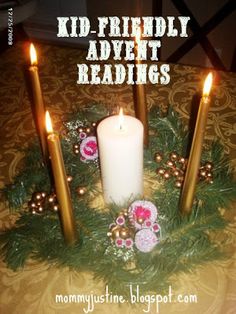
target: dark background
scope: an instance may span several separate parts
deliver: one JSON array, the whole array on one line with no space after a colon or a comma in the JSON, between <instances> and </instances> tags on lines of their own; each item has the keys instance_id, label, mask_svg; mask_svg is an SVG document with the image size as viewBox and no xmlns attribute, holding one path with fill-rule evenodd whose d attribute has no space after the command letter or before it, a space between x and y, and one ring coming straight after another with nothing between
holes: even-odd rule
<instances>
[{"instance_id":1,"label":"dark background","mask_svg":"<svg viewBox=\"0 0 236 314\"><path fill-rule=\"evenodd\" d=\"M24 36L42 41L76 46L85 48L92 36L84 39L74 38L59 39L56 37L57 29L57 16L89 16L93 28L96 28L97 22L97 16L164 16L170 16L187 15L192 14L191 25L188 29L189 38L173 38L163 37L160 59L163 61L208 67L213 67L217 69L236 71L235 50L236 38L235 34L236 28L236 13L235 9L236 1L232 0L207 0L203 1L191 0L127 0L112 1L108 0L43 0L39 1L35 0L5 1L0 0L0 13L1 21L0 23L1 41L6 42L6 27L4 27L4 17L6 22L6 7L12 6L14 10L14 21L16 25L14 30L15 40ZM195 37L191 46L187 43L185 51L179 53L178 48L193 35Z\"/></svg>"}]
</instances>

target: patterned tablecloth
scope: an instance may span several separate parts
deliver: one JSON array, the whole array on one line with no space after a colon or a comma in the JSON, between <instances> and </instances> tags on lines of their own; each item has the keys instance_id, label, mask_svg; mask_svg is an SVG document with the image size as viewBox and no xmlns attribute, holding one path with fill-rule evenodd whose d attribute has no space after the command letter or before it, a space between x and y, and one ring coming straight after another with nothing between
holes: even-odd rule
<instances>
[{"instance_id":1,"label":"patterned tablecloth","mask_svg":"<svg viewBox=\"0 0 236 314\"><path fill-rule=\"evenodd\" d=\"M5 314L18 313L83 313L84 304L74 303L56 303L55 298L56 294L99 295L104 294L104 284L93 280L92 275L88 273L80 273L64 268L58 268L46 263L28 262L24 269L14 272L1 261L0 266L0 312ZM113 106L122 106L132 113L133 108L132 89L130 85L76 85L77 71L76 63L85 63L85 52L78 49L45 45L38 45L38 53L40 68L40 75L45 103L49 109L56 124L56 128L60 128L62 116L90 102L99 102ZM31 112L31 107L26 84L28 53L25 43L18 43L1 55L0 64L0 188L14 178L23 156L19 149L27 146L32 139L37 139ZM236 261L234 255L231 259L212 263L200 268L196 268L194 273L184 274L173 280L172 290L175 295L181 294L186 296L197 295L197 303L169 303L160 305L159 313L202 313L213 314L222 313L236 313ZM236 74L232 73L216 72L212 93L213 97L207 127L207 139L218 137L224 145L226 151L229 155L234 166L236 165ZM171 82L167 85L146 85L148 108L155 104L165 107L170 103L180 113L184 120L188 121L190 105L193 97L196 92L201 90L207 70L189 66L171 65ZM143 313L147 306L138 304L130 306L126 304L120 306L114 304L95 304L94 313ZM9 210L5 202L1 200L0 207L0 228L3 229L12 225L15 219L14 215L9 214ZM232 250L236 245L236 222L233 214L227 232L230 236L228 241L232 244ZM156 307L153 303L149 313L156 313Z\"/></svg>"}]
</instances>

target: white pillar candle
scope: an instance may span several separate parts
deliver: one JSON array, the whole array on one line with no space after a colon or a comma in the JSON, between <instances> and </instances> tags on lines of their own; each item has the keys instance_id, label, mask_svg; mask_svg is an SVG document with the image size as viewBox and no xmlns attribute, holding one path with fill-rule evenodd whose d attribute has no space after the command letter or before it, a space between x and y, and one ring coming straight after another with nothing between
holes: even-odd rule
<instances>
[{"instance_id":1,"label":"white pillar candle","mask_svg":"<svg viewBox=\"0 0 236 314\"><path fill-rule=\"evenodd\" d=\"M125 115L121 112L120 115L111 116L100 122L97 129L99 152L104 199L106 203L115 203L121 205L137 196L143 196L143 125L139 120L133 117Z\"/></svg>"}]
</instances>

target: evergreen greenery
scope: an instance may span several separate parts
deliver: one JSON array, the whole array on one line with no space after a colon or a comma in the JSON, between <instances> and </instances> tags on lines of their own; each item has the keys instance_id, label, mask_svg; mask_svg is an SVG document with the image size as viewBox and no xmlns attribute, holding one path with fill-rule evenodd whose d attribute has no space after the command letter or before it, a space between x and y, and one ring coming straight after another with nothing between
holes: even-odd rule
<instances>
[{"instance_id":1,"label":"evergreen greenery","mask_svg":"<svg viewBox=\"0 0 236 314\"><path fill-rule=\"evenodd\" d=\"M114 293L124 294L128 291L125 287L131 284L139 285L141 292L163 291L172 280L172 276L182 272L192 271L196 266L225 256L224 247L215 236L225 228L227 223L219 209L223 207L227 209L236 194L236 185L233 181L231 171L221 146L214 142L210 149L203 152L203 159L210 161L214 164L214 181L211 185L203 182L198 183L195 201L192 212L189 216L181 216L178 209L180 190L174 187L174 179L164 180L157 176L155 172L157 165L153 157L156 151L169 154L172 150L182 155L186 150L189 133L184 130L179 117L172 109L166 118L160 118L156 106L149 112L150 138L150 146L145 152L145 168L155 179L160 181L159 189L153 191L151 200L158 208L159 212L158 221L162 230L161 242L149 253L142 253L135 249L116 248L107 236L109 226L115 219L120 209L114 205L107 210L99 211L95 208L91 208L91 200L99 194L96 185L100 177L99 169L95 163L83 163L78 156L73 153L72 145L77 142L77 134L75 130L79 126L85 126L104 117L108 114L108 110L102 105L95 104L87 107L78 113L71 115L65 125L69 131L63 140L63 150L67 173L73 177L71 188L73 203L80 240L72 247L65 246L57 214L47 211L40 215L34 215L26 210L26 204L34 191L50 191L50 182L47 171L42 165L40 148L32 145L25 153L25 162L13 184L5 188L5 192L10 208L17 210L18 220L13 228L3 231L0 236L1 252L7 265L14 270L23 266L28 258L40 260L55 264L68 266L79 271L92 271L95 277L103 280ZM78 197L77 190L78 186L86 187L88 192L83 196Z\"/></svg>"}]
</instances>

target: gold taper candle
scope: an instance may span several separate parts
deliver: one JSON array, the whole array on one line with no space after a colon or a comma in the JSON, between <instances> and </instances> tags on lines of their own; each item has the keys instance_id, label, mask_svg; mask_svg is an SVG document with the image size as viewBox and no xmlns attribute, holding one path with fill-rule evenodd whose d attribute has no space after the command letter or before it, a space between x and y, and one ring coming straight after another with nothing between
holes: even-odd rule
<instances>
[{"instance_id":1,"label":"gold taper candle","mask_svg":"<svg viewBox=\"0 0 236 314\"><path fill-rule=\"evenodd\" d=\"M210 105L210 99L209 95L212 83L212 73L209 73L205 81L203 90L203 94L200 102L193 138L187 167L181 196L180 203L180 209L182 214L186 214L190 213L192 208L196 186L201 156L205 130L207 122L208 113Z\"/></svg>"},{"instance_id":2,"label":"gold taper candle","mask_svg":"<svg viewBox=\"0 0 236 314\"><path fill-rule=\"evenodd\" d=\"M42 95L39 77L38 72L37 60L37 56L36 51L33 44L31 43L30 47L30 51L31 67L30 65L29 70L32 86L32 91L34 104L33 109L33 113L34 119L36 126L37 131L39 136L41 148L43 156L43 158L46 164L48 161L48 153L46 137L45 116L45 110Z\"/></svg>"},{"instance_id":3,"label":"gold taper candle","mask_svg":"<svg viewBox=\"0 0 236 314\"><path fill-rule=\"evenodd\" d=\"M142 122L144 129L144 143L145 147L147 147L149 142L149 133L148 120L148 116L146 100L145 88L144 84L137 84L135 83L133 87L135 116L138 119ZM137 27L137 31L135 39L135 49L134 47L135 55L135 66L141 64L141 60L137 60L138 51L137 46L138 41L140 41L141 35L141 29ZM135 82L137 79L137 69L136 67L134 71L135 75Z\"/></svg>"},{"instance_id":4,"label":"gold taper candle","mask_svg":"<svg viewBox=\"0 0 236 314\"><path fill-rule=\"evenodd\" d=\"M60 142L59 137L53 130L51 120L48 111L46 111L46 126L48 135L47 138L48 147L50 156L53 173L55 185L56 193L59 205L59 211L63 233L64 234L65 242L70 245L76 241L76 231L75 222L70 194L67 179L65 168L63 160Z\"/></svg>"}]
</instances>

